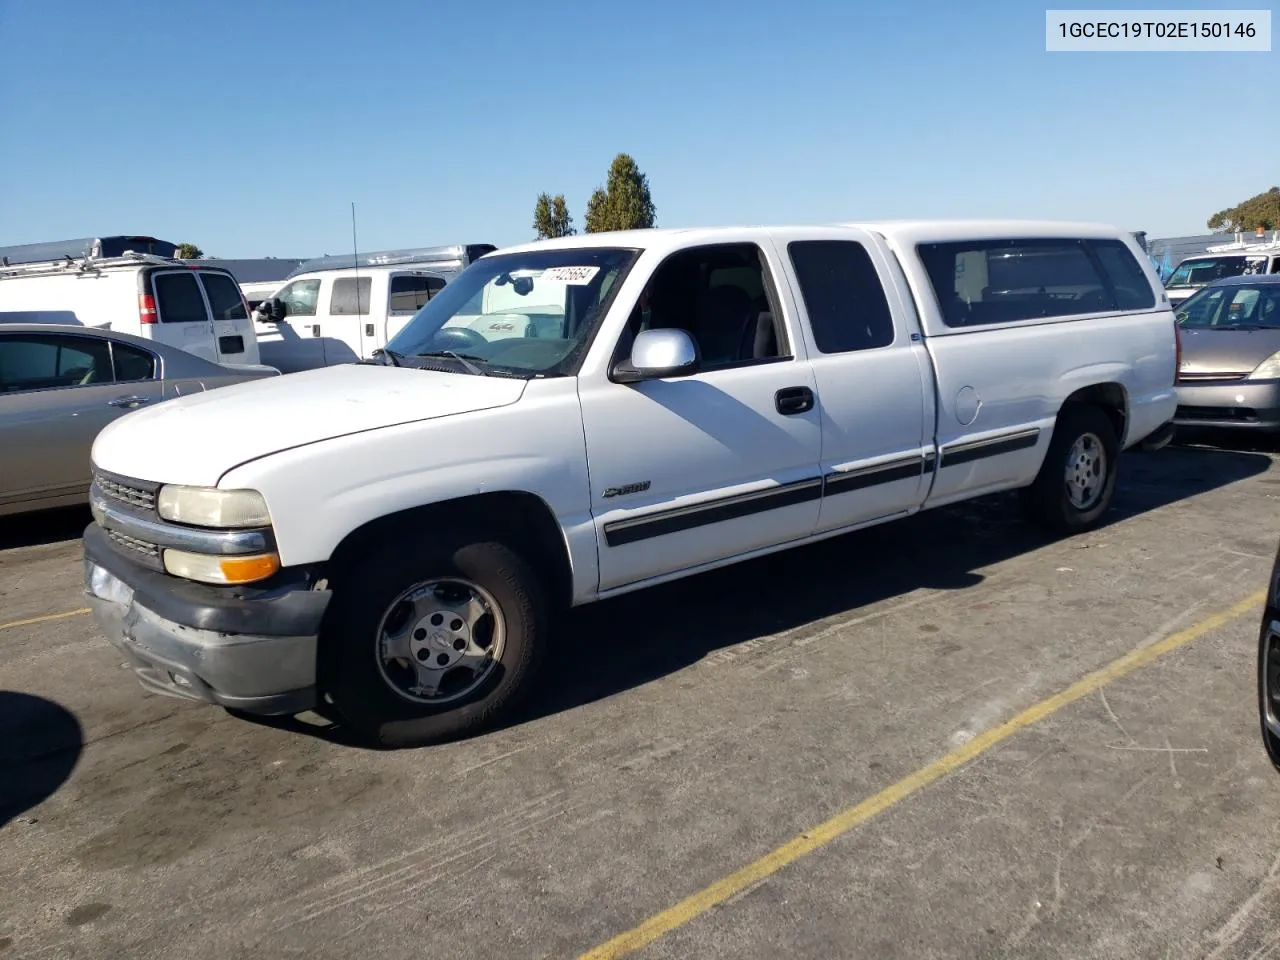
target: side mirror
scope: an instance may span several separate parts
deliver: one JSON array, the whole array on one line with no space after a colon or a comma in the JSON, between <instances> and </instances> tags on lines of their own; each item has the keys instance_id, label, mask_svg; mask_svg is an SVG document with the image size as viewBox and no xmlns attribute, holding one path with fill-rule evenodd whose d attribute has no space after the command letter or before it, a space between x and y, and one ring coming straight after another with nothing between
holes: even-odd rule
<instances>
[{"instance_id":1,"label":"side mirror","mask_svg":"<svg viewBox=\"0 0 1280 960\"><path fill-rule=\"evenodd\" d=\"M259 306L259 310L264 319L270 322L281 322L285 317L285 308L283 302L278 299L273 297L263 301Z\"/></svg>"},{"instance_id":2,"label":"side mirror","mask_svg":"<svg viewBox=\"0 0 1280 960\"><path fill-rule=\"evenodd\" d=\"M644 330L636 336L629 360L618 364L613 370L613 378L616 382L629 383L652 379L686 376L697 372L700 360L697 344L686 330L674 328Z\"/></svg>"}]
</instances>

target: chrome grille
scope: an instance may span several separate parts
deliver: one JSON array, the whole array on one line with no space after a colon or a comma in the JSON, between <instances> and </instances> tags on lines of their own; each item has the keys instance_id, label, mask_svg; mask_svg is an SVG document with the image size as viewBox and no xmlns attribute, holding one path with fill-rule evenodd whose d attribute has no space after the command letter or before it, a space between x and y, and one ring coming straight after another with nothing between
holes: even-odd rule
<instances>
[{"instance_id":1,"label":"chrome grille","mask_svg":"<svg viewBox=\"0 0 1280 960\"><path fill-rule=\"evenodd\" d=\"M95 478L95 482L104 495L121 502L144 509L151 510L155 508L156 496L154 491L123 483L98 474Z\"/></svg>"},{"instance_id":2,"label":"chrome grille","mask_svg":"<svg viewBox=\"0 0 1280 960\"><path fill-rule=\"evenodd\" d=\"M1242 380L1247 377L1247 373L1240 373L1230 372L1220 373L1186 372L1180 371L1177 378L1179 382L1214 381L1233 381Z\"/></svg>"},{"instance_id":3,"label":"chrome grille","mask_svg":"<svg viewBox=\"0 0 1280 960\"><path fill-rule=\"evenodd\" d=\"M113 530L106 530L106 535L114 544L128 551L158 562L160 558L160 551L157 545L125 535Z\"/></svg>"}]
</instances>

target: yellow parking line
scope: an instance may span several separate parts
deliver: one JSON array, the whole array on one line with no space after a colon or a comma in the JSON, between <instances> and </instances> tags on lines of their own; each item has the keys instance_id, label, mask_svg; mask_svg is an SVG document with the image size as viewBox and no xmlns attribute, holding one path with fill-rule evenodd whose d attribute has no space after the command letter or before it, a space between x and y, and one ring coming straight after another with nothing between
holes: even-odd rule
<instances>
[{"instance_id":1,"label":"yellow parking line","mask_svg":"<svg viewBox=\"0 0 1280 960\"><path fill-rule=\"evenodd\" d=\"M87 614L91 612L89 608L81 608L73 610L5 623L0 623L0 630L30 625Z\"/></svg>"},{"instance_id":2,"label":"yellow parking line","mask_svg":"<svg viewBox=\"0 0 1280 960\"><path fill-rule=\"evenodd\" d=\"M1169 652L1229 622L1263 602L1267 593L1261 590L1229 608L1212 615L1194 625L1147 646L1136 649L970 741L869 798L842 811L749 864L580 956L579 960L610 960L638 950L665 934L685 924L811 852L823 846L990 749L1008 737Z\"/></svg>"}]
</instances>

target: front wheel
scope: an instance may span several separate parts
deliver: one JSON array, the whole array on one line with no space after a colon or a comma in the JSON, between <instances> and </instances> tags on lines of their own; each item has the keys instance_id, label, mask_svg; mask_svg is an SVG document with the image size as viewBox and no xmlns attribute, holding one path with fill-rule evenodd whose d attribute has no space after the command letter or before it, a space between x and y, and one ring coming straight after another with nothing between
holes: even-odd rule
<instances>
[{"instance_id":1,"label":"front wheel","mask_svg":"<svg viewBox=\"0 0 1280 960\"><path fill-rule=\"evenodd\" d=\"M1031 518L1054 533L1071 534L1083 531L1095 525L1111 504L1116 481L1119 443L1111 418L1097 406L1068 406L1059 414L1045 459L1033 484L1021 491L1023 507Z\"/></svg>"},{"instance_id":2,"label":"front wheel","mask_svg":"<svg viewBox=\"0 0 1280 960\"><path fill-rule=\"evenodd\" d=\"M478 732L508 715L527 694L536 673L547 629L547 595L533 570L518 552L500 541L426 531L380 548L348 565L348 573L335 582L333 604L321 636L321 682L341 717L363 737L389 747L420 746Z\"/></svg>"}]
</instances>

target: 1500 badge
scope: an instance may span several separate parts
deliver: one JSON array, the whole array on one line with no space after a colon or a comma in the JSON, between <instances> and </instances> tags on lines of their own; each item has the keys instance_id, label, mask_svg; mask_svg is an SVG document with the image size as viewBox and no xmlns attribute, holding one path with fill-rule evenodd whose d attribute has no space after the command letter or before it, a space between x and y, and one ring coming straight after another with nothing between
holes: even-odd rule
<instances>
[{"instance_id":1,"label":"1500 badge","mask_svg":"<svg viewBox=\"0 0 1280 960\"><path fill-rule=\"evenodd\" d=\"M650 481L644 481L606 488L603 494L603 498L610 498L632 494L648 490L650 486Z\"/></svg>"}]
</instances>

